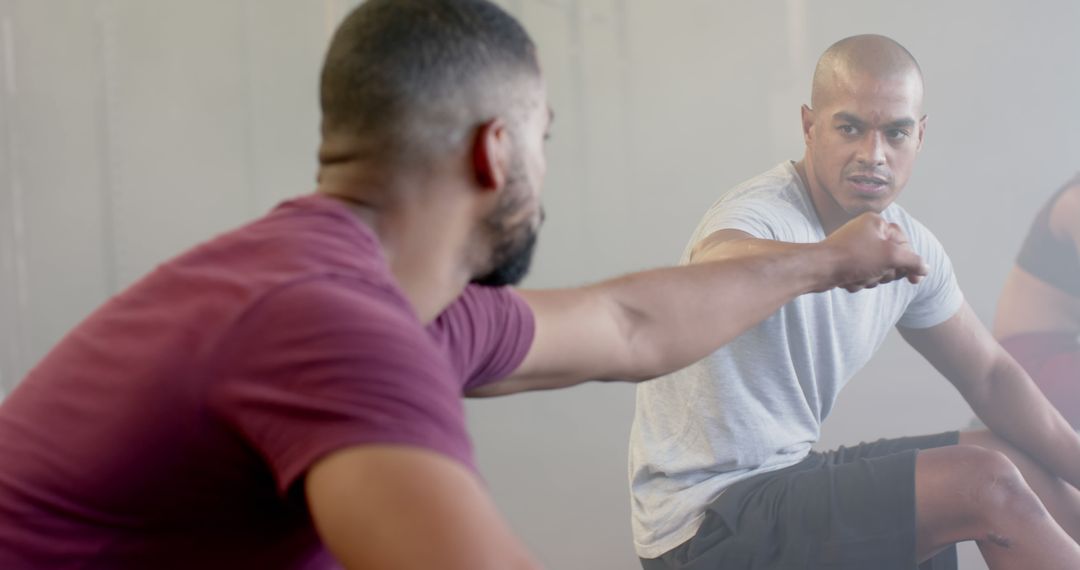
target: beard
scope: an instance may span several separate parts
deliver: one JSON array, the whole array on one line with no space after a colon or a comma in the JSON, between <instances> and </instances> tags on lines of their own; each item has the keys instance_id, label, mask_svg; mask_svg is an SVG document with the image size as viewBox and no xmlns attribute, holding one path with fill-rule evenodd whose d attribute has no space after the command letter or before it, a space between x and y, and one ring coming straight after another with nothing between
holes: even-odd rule
<instances>
[{"instance_id":1,"label":"beard","mask_svg":"<svg viewBox=\"0 0 1080 570\"><path fill-rule=\"evenodd\" d=\"M527 226L520 239L507 240L499 244L493 254L494 267L490 271L474 278L471 282L478 285L496 287L515 285L519 284L528 273L537 241L537 230Z\"/></svg>"},{"instance_id":2,"label":"beard","mask_svg":"<svg viewBox=\"0 0 1080 570\"><path fill-rule=\"evenodd\" d=\"M473 278L470 283L485 286L499 287L519 284L528 273L538 239L538 227L533 225L531 216L515 224L511 224L511 220L518 218L531 193L521 159L514 159L503 196L499 204L482 223L487 232L494 240L488 271ZM541 221L544 214L541 210Z\"/></svg>"}]
</instances>

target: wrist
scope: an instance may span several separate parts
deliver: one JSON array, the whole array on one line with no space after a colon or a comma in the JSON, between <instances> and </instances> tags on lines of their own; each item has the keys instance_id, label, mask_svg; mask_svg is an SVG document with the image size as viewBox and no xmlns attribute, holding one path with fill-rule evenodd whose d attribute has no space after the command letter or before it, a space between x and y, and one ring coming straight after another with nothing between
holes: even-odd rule
<instances>
[{"instance_id":1,"label":"wrist","mask_svg":"<svg viewBox=\"0 0 1080 570\"><path fill-rule=\"evenodd\" d=\"M808 292L819 292L828 290L842 285L841 280L842 271L841 267L844 257L839 250L827 241L823 241L806 245L806 250L799 253L811 264L809 273L810 279Z\"/></svg>"}]
</instances>

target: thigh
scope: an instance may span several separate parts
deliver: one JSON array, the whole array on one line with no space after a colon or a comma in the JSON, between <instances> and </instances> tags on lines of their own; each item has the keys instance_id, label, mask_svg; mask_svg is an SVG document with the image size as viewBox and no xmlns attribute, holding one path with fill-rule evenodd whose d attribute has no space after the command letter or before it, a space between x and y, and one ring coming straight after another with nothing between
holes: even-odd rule
<instances>
[{"instance_id":1,"label":"thigh","mask_svg":"<svg viewBox=\"0 0 1080 570\"><path fill-rule=\"evenodd\" d=\"M957 566L955 546L946 547L922 565L918 565L916 503L916 465L919 452L956 444L957 433L951 433L937 435L884 440L838 450L828 455L828 488L820 492L820 501L827 501L828 517L821 521L829 525L829 535L822 537L821 565L814 567L851 569L874 568L937 570L955 570Z\"/></svg>"},{"instance_id":2,"label":"thigh","mask_svg":"<svg viewBox=\"0 0 1080 570\"><path fill-rule=\"evenodd\" d=\"M859 459L841 462L827 454L812 454L808 460L794 467L756 477L730 487L708 508L705 520L694 538L661 558L643 563L647 569L716 570L724 568L792 570L796 569L911 570L916 569L915 504L915 461L918 447L909 447L905 450L890 454L861 455ZM938 559L946 565L925 568L955 568L955 552L947 551ZM875 454L887 446L877 445Z\"/></svg>"}]
</instances>

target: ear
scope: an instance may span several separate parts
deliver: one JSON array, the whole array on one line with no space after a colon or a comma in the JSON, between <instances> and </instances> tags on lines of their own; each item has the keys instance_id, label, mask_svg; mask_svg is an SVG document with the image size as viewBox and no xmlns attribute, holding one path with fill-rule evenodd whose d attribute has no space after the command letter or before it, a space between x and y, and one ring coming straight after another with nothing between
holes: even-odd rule
<instances>
[{"instance_id":1,"label":"ear","mask_svg":"<svg viewBox=\"0 0 1080 570\"><path fill-rule=\"evenodd\" d=\"M923 115L918 124L919 128L917 143L917 151L920 151L923 145L926 130L927 122L927 116Z\"/></svg>"},{"instance_id":2,"label":"ear","mask_svg":"<svg viewBox=\"0 0 1080 570\"><path fill-rule=\"evenodd\" d=\"M473 170L476 182L483 190L499 190L505 185L507 176L512 148L510 135L503 120L496 118L482 124L477 128L472 147L472 160Z\"/></svg>"},{"instance_id":3,"label":"ear","mask_svg":"<svg viewBox=\"0 0 1080 570\"><path fill-rule=\"evenodd\" d=\"M811 131L814 121L814 111L808 106L804 104L801 108L801 115L802 129L804 137L804 141L808 146L811 141Z\"/></svg>"}]
</instances>

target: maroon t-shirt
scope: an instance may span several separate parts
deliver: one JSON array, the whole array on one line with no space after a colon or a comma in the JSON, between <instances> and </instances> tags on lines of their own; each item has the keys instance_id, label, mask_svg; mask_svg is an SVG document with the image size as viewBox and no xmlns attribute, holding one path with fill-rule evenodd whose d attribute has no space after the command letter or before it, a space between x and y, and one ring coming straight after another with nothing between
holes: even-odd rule
<instances>
[{"instance_id":1,"label":"maroon t-shirt","mask_svg":"<svg viewBox=\"0 0 1080 570\"><path fill-rule=\"evenodd\" d=\"M318 458L346 446L376 443L415 445L441 453L474 468L461 399L464 389L505 377L519 365L533 340L533 317L526 304L510 290L472 286L426 330L392 278L375 236L338 201L318 194L284 203L267 216L171 260L104 305L64 338L0 406L0 568L323 568L335 565L314 532L299 481Z\"/></svg>"}]
</instances>

